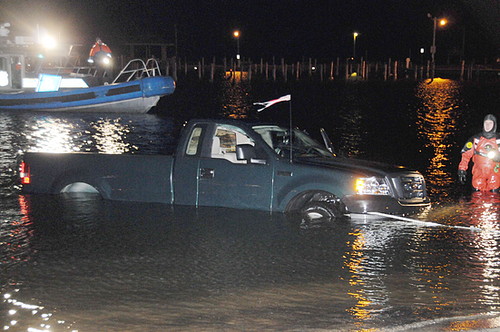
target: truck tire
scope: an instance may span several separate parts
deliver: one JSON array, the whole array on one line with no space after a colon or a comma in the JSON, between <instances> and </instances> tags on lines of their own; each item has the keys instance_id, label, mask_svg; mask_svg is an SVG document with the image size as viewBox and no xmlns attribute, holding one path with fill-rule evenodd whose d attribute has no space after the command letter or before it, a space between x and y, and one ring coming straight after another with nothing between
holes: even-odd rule
<instances>
[{"instance_id":1,"label":"truck tire","mask_svg":"<svg viewBox=\"0 0 500 332\"><path fill-rule=\"evenodd\" d=\"M334 206L325 202L317 201L310 201L303 206L300 210L300 215L304 222L309 222L316 223L329 222L337 220L342 218L342 213Z\"/></svg>"}]
</instances>

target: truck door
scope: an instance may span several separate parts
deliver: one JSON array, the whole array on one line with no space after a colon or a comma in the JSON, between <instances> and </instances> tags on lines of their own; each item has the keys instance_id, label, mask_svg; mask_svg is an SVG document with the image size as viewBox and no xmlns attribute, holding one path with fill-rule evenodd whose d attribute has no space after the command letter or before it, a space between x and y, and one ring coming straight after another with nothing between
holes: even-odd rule
<instances>
[{"instance_id":1,"label":"truck door","mask_svg":"<svg viewBox=\"0 0 500 332\"><path fill-rule=\"evenodd\" d=\"M174 204L185 205L198 205L198 184L199 162L202 155L203 148L202 144L207 131L207 124L199 124L192 128L185 146L180 147L175 158L173 173L173 198Z\"/></svg>"},{"instance_id":2,"label":"truck door","mask_svg":"<svg viewBox=\"0 0 500 332\"><path fill-rule=\"evenodd\" d=\"M271 161L259 155L256 161L236 160L236 144L249 144L255 146L255 142L239 128L231 125L218 125L213 133L210 155L204 158L200 158L198 174L198 205L203 206L218 206L234 208L267 210L271 210L273 190L273 167Z\"/></svg>"}]
</instances>

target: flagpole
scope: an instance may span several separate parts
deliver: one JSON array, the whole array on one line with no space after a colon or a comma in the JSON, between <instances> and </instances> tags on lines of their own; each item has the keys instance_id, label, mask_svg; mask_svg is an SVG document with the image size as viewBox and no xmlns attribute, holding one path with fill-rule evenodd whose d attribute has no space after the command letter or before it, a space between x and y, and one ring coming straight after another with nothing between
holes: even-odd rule
<instances>
[{"instance_id":1,"label":"flagpole","mask_svg":"<svg viewBox=\"0 0 500 332\"><path fill-rule=\"evenodd\" d=\"M290 163L293 163L293 155L292 157L293 151L293 135L292 116L292 100L290 97L289 106L289 121L290 131L289 136L290 136L289 140L290 144Z\"/></svg>"}]
</instances>

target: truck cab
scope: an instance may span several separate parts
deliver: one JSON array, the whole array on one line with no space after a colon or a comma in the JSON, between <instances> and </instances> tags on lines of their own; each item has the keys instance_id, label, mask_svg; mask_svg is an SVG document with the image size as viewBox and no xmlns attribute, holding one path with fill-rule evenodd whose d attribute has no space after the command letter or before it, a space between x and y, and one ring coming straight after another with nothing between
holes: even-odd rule
<instances>
[{"instance_id":1,"label":"truck cab","mask_svg":"<svg viewBox=\"0 0 500 332\"><path fill-rule=\"evenodd\" d=\"M173 190L176 203L203 206L221 206L287 212L299 211L318 207L335 217L352 213L365 213L369 211L402 214L411 213L429 205L423 176L419 172L401 167L335 156L325 147L298 129L292 130L272 124L253 124L229 120L193 120L185 129L184 137L188 138L178 147L174 171L176 183Z\"/></svg>"}]
</instances>

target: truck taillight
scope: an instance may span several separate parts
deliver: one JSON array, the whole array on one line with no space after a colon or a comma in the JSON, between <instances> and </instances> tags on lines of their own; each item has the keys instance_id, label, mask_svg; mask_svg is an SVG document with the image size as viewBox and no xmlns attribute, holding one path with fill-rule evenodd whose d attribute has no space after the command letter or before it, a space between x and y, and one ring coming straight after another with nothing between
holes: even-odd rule
<instances>
[{"instance_id":1,"label":"truck taillight","mask_svg":"<svg viewBox=\"0 0 500 332\"><path fill-rule=\"evenodd\" d=\"M28 184L31 182L31 178L30 169L28 165L24 162L21 162L19 172L20 179L22 184Z\"/></svg>"}]
</instances>

